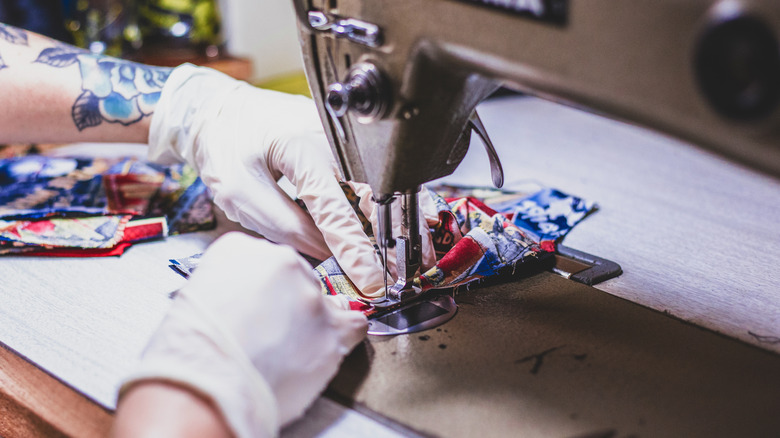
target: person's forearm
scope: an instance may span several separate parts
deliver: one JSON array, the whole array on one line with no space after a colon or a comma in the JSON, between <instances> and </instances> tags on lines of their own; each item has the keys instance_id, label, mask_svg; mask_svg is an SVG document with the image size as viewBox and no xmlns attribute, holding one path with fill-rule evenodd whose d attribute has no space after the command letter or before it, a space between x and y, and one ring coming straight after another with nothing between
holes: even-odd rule
<instances>
[{"instance_id":1,"label":"person's forearm","mask_svg":"<svg viewBox=\"0 0 780 438\"><path fill-rule=\"evenodd\" d=\"M159 381L149 381L137 385L129 390L119 402L111 434L113 438L181 437L194 438L200 437L217 438L230 438L232 433L214 405L195 393L182 387Z\"/></svg>"},{"instance_id":2,"label":"person's forearm","mask_svg":"<svg viewBox=\"0 0 780 438\"><path fill-rule=\"evenodd\" d=\"M24 30L0 24L0 143L74 142L79 141L147 142L150 119L170 69L154 67L94 54Z\"/></svg>"}]
</instances>

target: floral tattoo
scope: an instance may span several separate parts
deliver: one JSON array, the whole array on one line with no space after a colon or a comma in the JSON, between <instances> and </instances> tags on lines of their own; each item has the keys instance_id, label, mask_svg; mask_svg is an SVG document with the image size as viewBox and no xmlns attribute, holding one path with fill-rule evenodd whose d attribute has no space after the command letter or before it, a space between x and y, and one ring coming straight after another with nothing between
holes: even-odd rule
<instances>
[{"instance_id":1,"label":"floral tattoo","mask_svg":"<svg viewBox=\"0 0 780 438\"><path fill-rule=\"evenodd\" d=\"M26 31L10 26L0 23L0 38L1 38L13 44L28 45L28 37ZM8 67L8 66L0 55L0 70Z\"/></svg>"},{"instance_id":2,"label":"floral tattoo","mask_svg":"<svg viewBox=\"0 0 780 438\"><path fill-rule=\"evenodd\" d=\"M119 123L126 126L140 121L143 117L151 115L160 96L162 88L171 72L171 68L153 67L95 54L70 46L61 44L54 47L45 49L39 55L35 62L62 68L78 63L82 80L82 93L77 99L72 108L72 118L79 131L100 124L104 121L111 123Z\"/></svg>"}]
</instances>

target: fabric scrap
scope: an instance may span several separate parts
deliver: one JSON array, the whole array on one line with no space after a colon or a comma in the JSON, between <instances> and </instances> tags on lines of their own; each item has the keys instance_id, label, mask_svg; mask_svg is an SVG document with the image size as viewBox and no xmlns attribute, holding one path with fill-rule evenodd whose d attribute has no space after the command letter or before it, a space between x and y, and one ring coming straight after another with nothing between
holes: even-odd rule
<instances>
[{"instance_id":1,"label":"fabric scrap","mask_svg":"<svg viewBox=\"0 0 780 438\"><path fill-rule=\"evenodd\" d=\"M172 264L168 265L176 272L181 275L185 278L188 278L194 271L197 267L202 256L202 254L196 254L191 256L179 259L171 259L168 261Z\"/></svg>"},{"instance_id":2,"label":"fabric scrap","mask_svg":"<svg viewBox=\"0 0 780 438\"><path fill-rule=\"evenodd\" d=\"M133 243L164 238L168 235L167 222L164 217L135 219L126 216L104 216L81 218L55 218L36 221L0 221L0 254L43 255L75 257L81 254L92 257L118 255Z\"/></svg>"},{"instance_id":3,"label":"fabric scrap","mask_svg":"<svg viewBox=\"0 0 780 438\"><path fill-rule=\"evenodd\" d=\"M52 248L43 250L34 248L30 250L14 254L14 255L27 256L65 257L100 257L119 256L123 254L126 249L133 245L131 242L122 242L110 248L90 248L86 249L62 248Z\"/></svg>"},{"instance_id":4,"label":"fabric scrap","mask_svg":"<svg viewBox=\"0 0 780 438\"><path fill-rule=\"evenodd\" d=\"M56 218L33 221L28 220L12 221L0 221L0 244L6 244L10 242L19 242L26 245L79 248L106 248L116 245L121 239L124 233L124 229L131 217L127 215L114 215L66 219Z\"/></svg>"},{"instance_id":5,"label":"fabric scrap","mask_svg":"<svg viewBox=\"0 0 780 438\"><path fill-rule=\"evenodd\" d=\"M505 212L515 225L524 230L549 251L554 251L556 242L562 239L572 228L589 214L596 210L597 206L594 202L566 194L556 189L548 188L522 200L517 206L506 208Z\"/></svg>"},{"instance_id":6,"label":"fabric scrap","mask_svg":"<svg viewBox=\"0 0 780 438\"><path fill-rule=\"evenodd\" d=\"M212 229L216 223L210 196L205 186L193 169L183 165L163 166L130 158L65 158L31 155L0 160L0 255L11 254L64 256L78 256L80 250L84 256L119 255L132 243L164 237L173 234Z\"/></svg>"},{"instance_id":7,"label":"fabric scrap","mask_svg":"<svg viewBox=\"0 0 780 438\"><path fill-rule=\"evenodd\" d=\"M109 160L97 159L53 158L33 155L0 160L0 219L32 219L56 216L72 216L97 215L110 213L107 209L107 204L101 174L110 168Z\"/></svg>"},{"instance_id":8,"label":"fabric scrap","mask_svg":"<svg viewBox=\"0 0 780 438\"><path fill-rule=\"evenodd\" d=\"M128 214L136 216L165 216L169 218L171 234L210 229L216 224L207 189L194 170L184 165L163 166L130 158L113 159L93 158L65 158L31 155L0 160L0 219L37 219L51 217L79 217L93 215Z\"/></svg>"}]
</instances>

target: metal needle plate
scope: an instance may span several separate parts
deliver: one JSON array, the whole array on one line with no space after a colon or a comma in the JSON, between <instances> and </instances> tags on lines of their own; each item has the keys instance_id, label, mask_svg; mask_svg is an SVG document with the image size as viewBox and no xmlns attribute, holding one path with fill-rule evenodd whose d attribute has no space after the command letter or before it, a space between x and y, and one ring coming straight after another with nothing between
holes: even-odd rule
<instances>
[{"instance_id":1,"label":"metal needle plate","mask_svg":"<svg viewBox=\"0 0 780 438\"><path fill-rule=\"evenodd\" d=\"M415 300L397 309L369 320L368 335L395 335L418 332L436 327L452 319L457 311L457 306L451 295L438 294L426 296L421 299Z\"/></svg>"}]
</instances>

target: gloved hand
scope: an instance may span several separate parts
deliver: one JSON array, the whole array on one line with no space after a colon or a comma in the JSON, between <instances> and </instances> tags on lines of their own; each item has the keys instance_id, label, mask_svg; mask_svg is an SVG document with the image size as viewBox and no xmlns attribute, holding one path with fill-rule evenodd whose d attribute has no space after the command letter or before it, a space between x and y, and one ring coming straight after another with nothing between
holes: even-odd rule
<instances>
[{"instance_id":1,"label":"gloved hand","mask_svg":"<svg viewBox=\"0 0 780 438\"><path fill-rule=\"evenodd\" d=\"M267 437L276 435L281 427L299 417L335 374L342 359L365 336L367 321L361 312L349 311L345 300L321 295L319 285L307 263L291 249L238 233L230 233L217 240L205 253L197 270L177 296L170 310L148 345L137 369L122 386L120 397L136 383L152 380L170 382L192 390L213 401L232 430L238 437Z\"/></svg>"},{"instance_id":2,"label":"gloved hand","mask_svg":"<svg viewBox=\"0 0 780 438\"><path fill-rule=\"evenodd\" d=\"M374 296L383 293L384 280L380 260L338 184L340 174L330 149L314 104L310 99L256 88L210 69L184 65L174 70L165 84L152 118L149 139L151 159L160 163L185 162L196 169L213 194L215 202L230 218L276 242L289 244L301 252L322 260L333 254L350 279L365 296ZM276 183L284 175L296 186L298 196L306 204L309 214L300 209ZM435 257L432 247L426 246L427 259Z\"/></svg>"}]
</instances>

